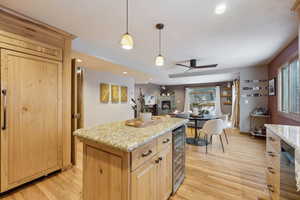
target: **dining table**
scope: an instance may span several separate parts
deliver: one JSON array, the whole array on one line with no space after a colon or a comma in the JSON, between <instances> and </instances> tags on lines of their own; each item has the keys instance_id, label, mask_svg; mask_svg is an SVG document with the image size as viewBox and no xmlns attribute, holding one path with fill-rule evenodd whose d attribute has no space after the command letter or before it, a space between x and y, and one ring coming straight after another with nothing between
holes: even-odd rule
<instances>
[{"instance_id":1,"label":"dining table","mask_svg":"<svg viewBox=\"0 0 300 200\"><path fill-rule=\"evenodd\" d=\"M197 146L204 146L210 143L209 142L207 139L203 138L202 139L198 133L198 129L203 128L198 126L201 124L197 122L203 122L215 119L218 119L222 116L216 115L201 115L183 114L177 114L176 117L179 118L183 118L191 120L189 121L194 121L194 137L190 137L186 138L187 145L188 144L189 144Z\"/></svg>"}]
</instances>

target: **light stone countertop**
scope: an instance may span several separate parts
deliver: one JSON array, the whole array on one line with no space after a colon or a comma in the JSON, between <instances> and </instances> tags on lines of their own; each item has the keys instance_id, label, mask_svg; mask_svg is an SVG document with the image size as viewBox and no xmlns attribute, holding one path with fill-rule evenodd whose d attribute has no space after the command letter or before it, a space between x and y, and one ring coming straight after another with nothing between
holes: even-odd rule
<instances>
[{"instance_id":1,"label":"light stone countertop","mask_svg":"<svg viewBox=\"0 0 300 200\"><path fill-rule=\"evenodd\" d=\"M138 128L127 126L125 125L125 121L121 121L102 125L97 126L92 128L76 130L73 134L76 136L103 144L119 149L123 151L130 152L139 147L166 133L175 129L187 123L188 121L187 119L177 118L163 117L161 122L157 124L148 126L143 128Z\"/></svg>"},{"instance_id":2,"label":"light stone countertop","mask_svg":"<svg viewBox=\"0 0 300 200\"><path fill-rule=\"evenodd\" d=\"M300 127L298 126L279 125L273 124L265 124L266 128L270 130L275 134L278 135L281 139L294 148L300 148Z\"/></svg>"}]
</instances>

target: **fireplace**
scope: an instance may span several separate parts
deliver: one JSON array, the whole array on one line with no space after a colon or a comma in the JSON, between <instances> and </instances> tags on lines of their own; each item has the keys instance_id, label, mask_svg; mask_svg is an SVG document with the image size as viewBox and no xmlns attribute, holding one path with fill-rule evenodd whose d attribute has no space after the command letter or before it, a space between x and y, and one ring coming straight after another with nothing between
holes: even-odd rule
<instances>
[{"instance_id":1,"label":"fireplace","mask_svg":"<svg viewBox=\"0 0 300 200\"><path fill-rule=\"evenodd\" d=\"M171 101L167 100L161 102L161 106L162 110L171 110Z\"/></svg>"},{"instance_id":2,"label":"fireplace","mask_svg":"<svg viewBox=\"0 0 300 200\"><path fill-rule=\"evenodd\" d=\"M172 113L176 108L175 103L175 96L173 95L171 96L158 96L157 101L157 107L158 115L164 115Z\"/></svg>"}]
</instances>

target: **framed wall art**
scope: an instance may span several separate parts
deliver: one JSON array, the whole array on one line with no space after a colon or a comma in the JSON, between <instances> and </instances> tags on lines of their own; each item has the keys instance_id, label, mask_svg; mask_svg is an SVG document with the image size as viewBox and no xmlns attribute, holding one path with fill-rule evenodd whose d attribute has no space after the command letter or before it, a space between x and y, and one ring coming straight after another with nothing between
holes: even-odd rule
<instances>
[{"instance_id":1,"label":"framed wall art","mask_svg":"<svg viewBox=\"0 0 300 200\"><path fill-rule=\"evenodd\" d=\"M276 78L272 78L274 79L269 80L269 96L276 96Z\"/></svg>"},{"instance_id":2,"label":"framed wall art","mask_svg":"<svg viewBox=\"0 0 300 200\"><path fill-rule=\"evenodd\" d=\"M128 87L124 86L121 86L121 102L125 103L128 102Z\"/></svg>"},{"instance_id":3,"label":"framed wall art","mask_svg":"<svg viewBox=\"0 0 300 200\"><path fill-rule=\"evenodd\" d=\"M104 83L100 83L100 102L103 103L108 103L109 101L110 92L109 88L109 84Z\"/></svg>"},{"instance_id":4,"label":"framed wall art","mask_svg":"<svg viewBox=\"0 0 300 200\"><path fill-rule=\"evenodd\" d=\"M111 85L111 102L114 103L119 103L120 99L120 92L119 90L120 86L116 85Z\"/></svg>"}]
</instances>

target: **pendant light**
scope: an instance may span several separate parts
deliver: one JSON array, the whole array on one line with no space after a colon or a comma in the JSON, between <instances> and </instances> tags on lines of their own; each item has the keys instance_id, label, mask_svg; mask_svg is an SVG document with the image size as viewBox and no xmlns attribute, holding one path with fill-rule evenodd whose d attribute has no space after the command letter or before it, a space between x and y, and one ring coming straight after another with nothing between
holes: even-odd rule
<instances>
[{"instance_id":1,"label":"pendant light","mask_svg":"<svg viewBox=\"0 0 300 200\"><path fill-rule=\"evenodd\" d=\"M126 0L126 32L122 37L120 43L122 48L127 50L131 50L133 48L134 44L132 36L128 33L128 19L129 21L128 12L129 7L128 4L128 0Z\"/></svg>"},{"instance_id":2,"label":"pendant light","mask_svg":"<svg viewBox=\"0 0 300 200\"><path fill-rule=\"evenodd\" d=\"M163 66L164 64L164 58L161 54L161 32L164 27L164 24L157 24L156 27L158 29L159 33L159 55L156 57L155 62L156 66Z\"/></svg>"}]
</instances>

